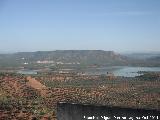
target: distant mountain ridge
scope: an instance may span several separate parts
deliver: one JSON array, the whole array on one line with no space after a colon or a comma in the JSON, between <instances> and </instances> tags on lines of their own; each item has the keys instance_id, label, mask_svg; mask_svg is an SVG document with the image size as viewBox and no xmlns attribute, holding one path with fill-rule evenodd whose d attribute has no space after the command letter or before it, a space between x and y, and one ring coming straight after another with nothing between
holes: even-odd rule
<instances>
[{"instance_id":1,"label":"distant mountain ridge","mask_svg":"<svg viewBox=\"0 0 160 120\"><path fill-rule=\"evenodd\" d=\"M155 52L151 53L152 52L148 53L136 53L122 54L125 56L129 58L138 59L144 60L145 59L150 59L155 57L160 56L160 52Z\"/></svg>"},{"instance_id":2,"label":"distant mountain ridge","mask_svg":"<svg viewBox=\"0 0 160 120\"><path fill-rule=\"evenodd\" d=\"M156 67L160 66L160 52L150 52L146 53L137 53L123 54L125 56L129 59L130 59L130 64L136 66L143 66Z\"/></svg>"},{"instance_id":3,"label":"distant mountain ridge","mask_svg":"<svg viewBox=\"0 0 160 120\"><path fill-rule=\"evenodd\" d=\"M149 60L154 61L160 61L160 55L158 56L157 56L149 58Z\"/></svg>"}]
</instances>

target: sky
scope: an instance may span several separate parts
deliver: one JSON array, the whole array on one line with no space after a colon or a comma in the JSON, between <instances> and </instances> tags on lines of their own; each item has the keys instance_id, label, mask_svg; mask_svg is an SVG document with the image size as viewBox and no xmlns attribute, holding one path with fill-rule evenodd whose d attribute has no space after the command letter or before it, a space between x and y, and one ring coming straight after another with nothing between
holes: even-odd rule
<instances>
[{"instance_id":1,"label":"sky","mask_svg":"<svg viewBox=\"0 0 160 120\"><path fill-rule=\"evenodd\" d=\"M160 51L160 0L0 0L0 51L9 52L36 51L63 50L112 50L118 52L126 52L131 51L135 52L140 51Z\"/></svg>"}]
</instances>

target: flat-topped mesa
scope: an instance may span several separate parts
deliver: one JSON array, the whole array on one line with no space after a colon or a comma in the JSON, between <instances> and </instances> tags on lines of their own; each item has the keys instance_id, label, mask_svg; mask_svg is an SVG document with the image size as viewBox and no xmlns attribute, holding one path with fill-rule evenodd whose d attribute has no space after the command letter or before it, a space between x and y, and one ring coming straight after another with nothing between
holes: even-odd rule
<instances>
[{"instance_id":1,"label":"flat-topped mesa","mask_svg":"<svg viewBox=\"0 0 160 120\"><path fill-rule=\"evenodd\" d=\"M21 67L22 63L27 66L28 65L31 63L36 64L57 64L74 66L78 66L85 65L87 66L96 64L101 66L102 65L127 65L128 59L122 55L116 53L112 51L94 50L57 50L55 51L46 51L28 52L22 52L6 55L0 55L0 58L4 61L8 61L11 59L13 60L9 62L12 63L12 64L18 60L18 64L19 63ZM8 57L3 57L6 56ZM26 61L27 59L27 63ZM9 64L8 62L7 64Z\"/></svg>"}]
</instances>

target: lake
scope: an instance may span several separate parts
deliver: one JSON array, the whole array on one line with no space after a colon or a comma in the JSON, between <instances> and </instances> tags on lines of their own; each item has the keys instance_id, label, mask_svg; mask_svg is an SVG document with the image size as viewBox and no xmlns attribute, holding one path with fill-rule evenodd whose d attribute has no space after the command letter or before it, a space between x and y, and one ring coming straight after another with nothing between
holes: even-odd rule
<instances>
[{"instance_id":1,"label":"lake","mask_svg":"<svg viewBox=\"0 0 160 120\"><path fill-rule=\"evenodd\" d=\"M36 74L37 74L37 71L33 70L20 70L16 73L29 75Z\"/></svg>"},{"instance_id":2,"label":"lake","mask_svg":"<svg viewBox=\"0 0 160 120\"><path fill-rule=\"evenodd\" d=\"M106 74L107 72L112 73L116 76L132 77L138 76L142 74L136 73L139 71L144 71L148 72L146 71L155 72L160 72L160 67L137 67L121 66L110 66L112 67L108 67L94 68L89 68L85 70L85 73L91 75L95 75Z\"/></svg>"},{"instance_id":3,"label":"lake","mask_svg":"<svg viewBox=\"0 0 160 120\"><path fill-rule=\"evenodd\" d=\"M84 70L85 73L89 75L97 75L106 74L107 72L112 73L116 76L132 77L138 76L142 74L136 73L139 71L144 71L148 72L146 71L156 72L160 72L160 67L137 67L121 66L110 66L112 67L108 67L92 68L88 68ZM25 74L37 74L37 70L20 70L16 73Z\"/></svg>"}]
</instances>

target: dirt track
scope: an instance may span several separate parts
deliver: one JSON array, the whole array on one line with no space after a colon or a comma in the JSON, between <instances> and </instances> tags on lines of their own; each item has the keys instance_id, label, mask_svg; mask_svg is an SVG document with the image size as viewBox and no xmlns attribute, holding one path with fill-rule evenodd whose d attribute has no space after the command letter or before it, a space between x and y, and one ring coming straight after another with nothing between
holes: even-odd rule
<instances>
[{"instance_id":1,"label":"dirt track","mask_svg":"<svg viewBox=\"0 0 160 120\"><path fill-rule=\"evenodd\" d=\"M46 96L47 94L47 87L46 86L42 84L34 78L33 78L30 76L28 76L27 79L28 80L27 84L33 88L38 90L38 92L39 90L42 96Z\"/></svg>"}]
</instances>

